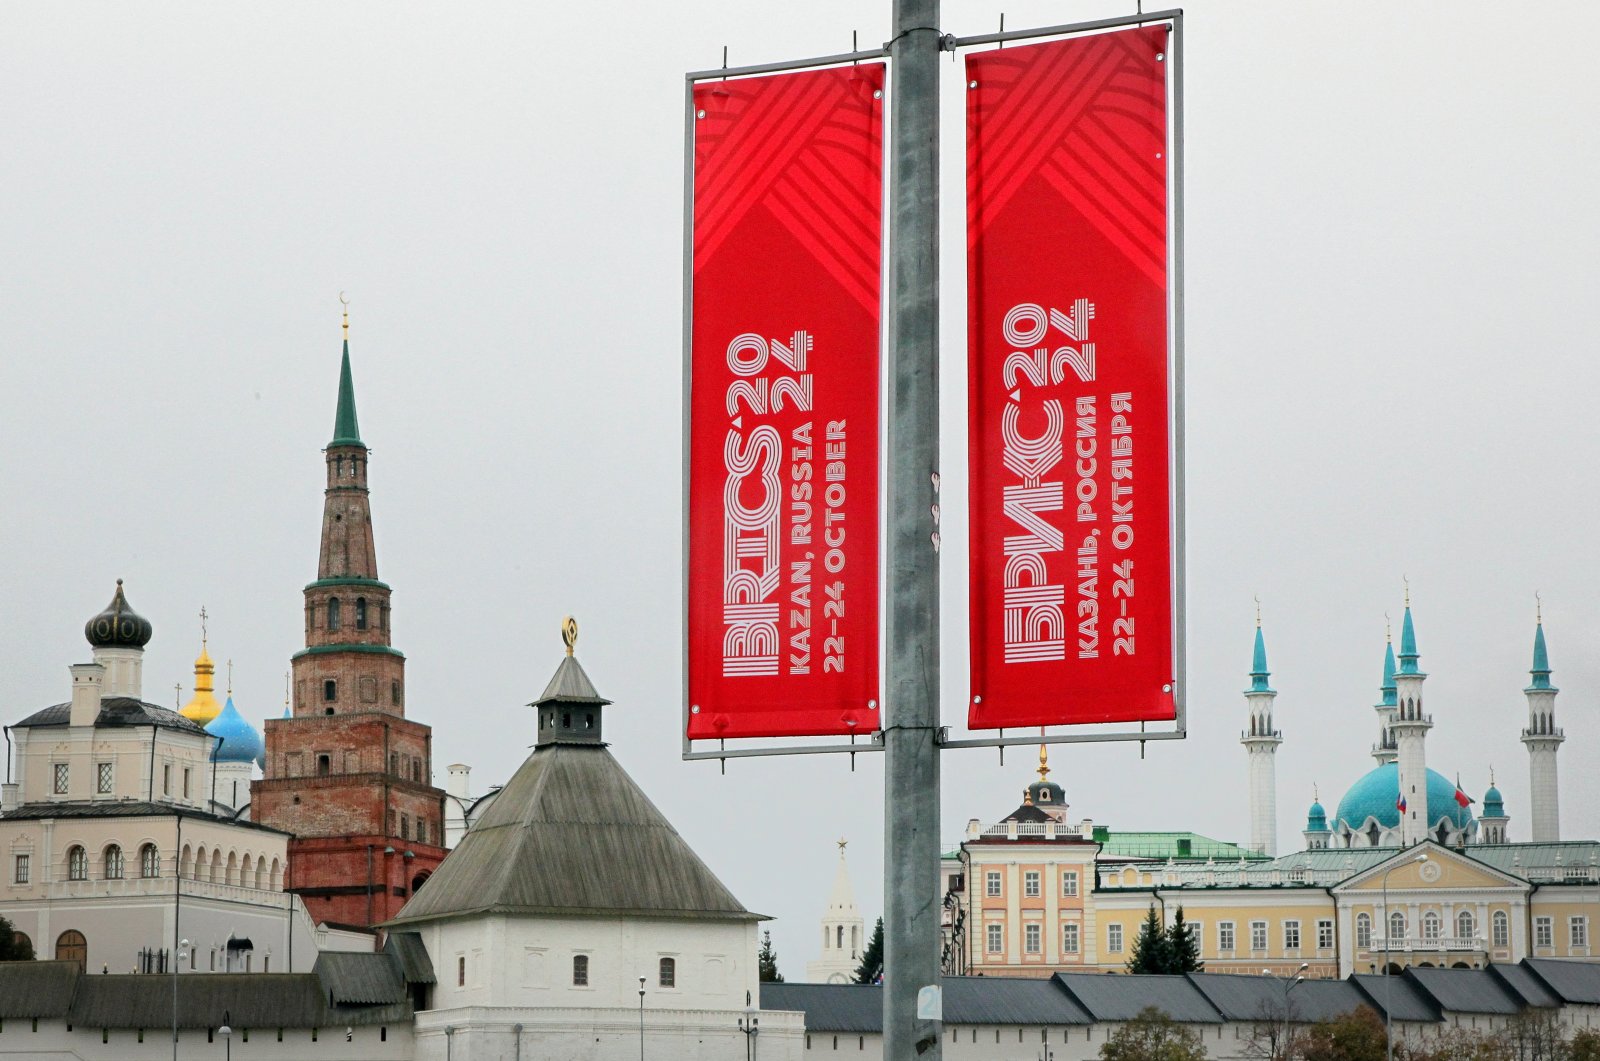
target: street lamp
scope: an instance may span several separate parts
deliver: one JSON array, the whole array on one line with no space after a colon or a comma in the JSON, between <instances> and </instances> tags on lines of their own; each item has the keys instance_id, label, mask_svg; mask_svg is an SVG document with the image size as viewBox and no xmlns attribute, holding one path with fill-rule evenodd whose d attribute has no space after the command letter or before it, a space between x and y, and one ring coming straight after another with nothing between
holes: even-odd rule
<instances>
[{"instance_id":1,"label":"street lamp","mask_svg":"<svg viewBox=\"0 0 1600 1061\"><path fill-rule=\"evenodd\" d=\"M745 1015L738 1022L738 1028L746 1036L746 1061L756 1061L757 1049L757 1038L759 1034L759 1019L756 1008L753 1004L751 992L746 991Z\"/></svg>"},{"instance_id":2,"label":"street lamp","mask_svg":"<svg viewBox=\"0 0 1600 1061\"><path fill-rule=\"evenodd\" d=\"M1293 989L1301 984L1305 978L1304 974L1309 968L1308 963L1302 962L1293 978L1276 977L1270 969L1262 969L1262 975L1273 977L1284 981L1283 1015L1283 1028L1282 1039L1279 1044L1281 1056L1285 1058L1289 1057L1290 1015L1289 996Z\"/></svg>"},{"instance_id":3,"label":"street lamp","mask_svg":"<svg viewBox=\"0 0 1600 1061\"><path fill-rule=\"evenodd\" d=\"M229 1011L225 1010L223 1023L217 1030L217 1034L224 1040L225 1046L225 1057L227 1061L231 1061L231 1038L232 1032Z\"/></svg>"},{"instance_id":4,"label":"street lamp","mask_svg":"<svg viewBox=\"0 0 1600 1061\"><path fill-rule=\"evenodd\" d=\"M1393 1061L1392 1024L1392 987L1390 983L1390 923L1387 905L1387 879L1390 873L1402 866L1426 862L1428 858L1427 852L1422 852L1406 862L1393 865L1382 874L1382 896L1384 940L1385 1029L1386 1037L1386 1061Z\"/></svg>"},{"instance_id":5,"label":"street lamp","mask_svg":"<svg viewBox=\"0 0 1600 1061\"><path fill-rule=\"evenodd\" d=\"M178 970L184 950L190 946L190 942L186 939L181 939L175 948L172 957L172 1026L173 1060L177 1061L178 1055L179 1032L178 1027Z\"/></svg>"},{"instance_id":6,"label":"street lamp","mask_svg":"<svg viewBox=\"0 0 1600 1061\"><path fill-rule=\"evenodd\" d=\"M645 1061L645 1025L644 1010L646 977L642 976L639 978L639 1019L640 1041L640 1061Z\"/></svg>"}]
</instances>

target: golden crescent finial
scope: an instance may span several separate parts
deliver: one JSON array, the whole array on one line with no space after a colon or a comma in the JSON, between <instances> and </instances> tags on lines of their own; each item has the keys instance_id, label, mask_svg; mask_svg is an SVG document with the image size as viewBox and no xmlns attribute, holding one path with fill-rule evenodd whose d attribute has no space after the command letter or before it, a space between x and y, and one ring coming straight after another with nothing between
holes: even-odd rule
<instances>
[{"instance_id":1,"label":"golden crescent finial","mask_svg":"<svg viewBox=\"0 0 1600 1061\"><path fill-rule=\"evenodd\" d=\"M562 639L568 656L573 656L578 635L578 626L575 618L570 615L564 618L561 628Z\"/></svg>"},{"instance_id":2,"label":"golden crescent finial","mask_svg":"<svg viewBox=\"0 0 1600 1061\"><path fill-rule=\"evenodd\" d=\"M1391 618L1389 613L1384 611L1386 638L1386 642L1392 642L1392 633Z\"/></svg>"},{"instance_id":3,"label":"golden crescent finial","mask_svg":"<svg viewBox=\"0 0 1600 1061\"><path fill-rule=\"evenodd\" d=\"M1536 589L1535 593L1536 605L1536 625L1542 625L1542 600L1540 592Z\"/></svg>"},{"instance_id":4,"label":"golden crescent finial","mask_svg":"<svg viewBox=\"0 0 1600 1061\"><path fill-rule=\"evenodd\" d=\"M342 326L345 338L348 339L348 331L349 327L348 314L349 299L342 289L339 294L339 300L343 308L343 317Z\"/></svg>"},{"instance_id":5,"label":"golden crescent finial","mask_svg":"<svg viewBox=\"0 0 1600 1061\"><path fill-rule=\"evenodd\" d=\"M231 658L227 660L227 696L231 698L232 688L233 665L233 661Z\"/></svg>"},{"instance_id":6,"label":"golden crescent finial","mask_svg":"<svg viewBox=\"0 0 1600 1061\"><path fill-rule=\"evenodd\" d=\"M1410 605L1409 586L1409 580L1407 576L1403 574L1402 579L1404 587L1404 604L1408 609Z\"/></svg>"},{"instance_id":7,"label":"golden crescent finial","mask_svg":"<svg viewBox=\"0 0 1600 1061\"><path fill-rule=\"evenodd\" d=\"M1261 626L1261 602L1259 594L1255 594L1254 597L1256 617L1256 624L1258 628Z\"/></svg>"}]
</instances>

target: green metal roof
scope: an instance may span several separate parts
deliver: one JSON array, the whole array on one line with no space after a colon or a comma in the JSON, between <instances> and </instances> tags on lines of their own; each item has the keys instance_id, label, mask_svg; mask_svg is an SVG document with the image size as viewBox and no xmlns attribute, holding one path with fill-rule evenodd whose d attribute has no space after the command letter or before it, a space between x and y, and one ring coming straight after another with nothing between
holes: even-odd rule
<instances>
[{"instance_id":1,"label":"green metal roof","mask_svg":"<svg viewBox=\"0 0 1600 1061\"><path fill-rule=\"evenodd\" d=\"M1550 683L1550 665L1541 621L1536 626L1532 668L1530 672L1533 681L1526 691L1544 690L1557 691Z\"/></svg>"},{"instance_id":2,"label":"green metal roof","mask_svg":"<svg viewBox=\"0 0 1600 1061\"><path fill-rule=\"evenodd\" d=\"M1252 671L1250 673L1252 684L1249 692L1273 692L1269 685L1270 674L1268 670L1267 659L1262 628L1258 624L1255 634Z\"/></svg>"},{"instance_id":3,"label":"green metal roof","mask_svg":"<svg viewBox=\"0 0 1600 1061\"><path fill-rule=\"evenodd\" d=\"M347 338L344 344L334 432L330 447L351 445L366 448L360 437L353 388L353 382Z\"/></svg>"},{"instance_id":4,"label":"green metal roof","mask_svg":"<svg viewBox=\"0 0 1600 1061\"><path fill-rule=\"evenodd\" d=\"M1193 832L1127 832L1096 829L1096 840L1102 844L1101 855L1168 859L1219 859L1264 861L1265 857L1247 850L1234 843L1216 840Z\"/></svg>"}]
</instances>

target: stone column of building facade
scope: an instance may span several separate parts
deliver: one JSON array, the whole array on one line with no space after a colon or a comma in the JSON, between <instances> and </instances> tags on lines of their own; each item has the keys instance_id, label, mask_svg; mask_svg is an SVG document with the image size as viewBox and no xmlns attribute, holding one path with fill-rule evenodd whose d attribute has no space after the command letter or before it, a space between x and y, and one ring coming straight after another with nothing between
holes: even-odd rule
<instances>
[{"instance_id":1,"label":"stone column of building facade","mask_svg":"<svg viewBox=\"0 0 1600 1061\"><path fill-rule=\"evenodd\" d=\"M1414 627L1408 601L1403 620L1399 671L1395 675L1398 705L1392 724L1397 750L1399 789L1397 797L1402 845L1409 846L1427 839L1429 807L1425 746L1426 732L1432 728L1431 717L1423 711L1422 686L1427 675L1419 670Z\"/></svg>"},{"instance_id":2,"label":"stone column of building facade","mask_svg":"<svg viewBox=\"0 0 1600 1061\"><path fill-rule=\"evenodd\" d=\"M306 647L292 657L292 716L267 722L265 776L251 787L254 820L292 833L286 888L301 895L314 919L366 927L392 917L444 859L444 793L431 784L431 728L405 718L404 656L391 645L391 587L378 579L368 493L368 449L359 437L346 332L334 437L324 451L327 481L317 579L304 587Z\"/></svg>"},{"instance_id":3,"label":"stone column of building facade","mask_svg":"<svg viewBox=\"0 0 1600 1061\"><path fill-rule=\"evenodd\" d=\"M1248 728L1240 738L1248 753L1250 816L1250 844L1253 851L1273 856L1277 854L1276 819L1275 754L1283 739L1273 724L1273 706L1277 692L1270 688L1263 634L1258 622L1251 675L1252 685L1245 693L1249 711Z\"/></svg>"},{"instance_id":4,"label":"stone column of building facade","mask_svg":"<svg viewBox=\"0 0 1600 1061\"><path fill-rule=\"evenodd\" d=\"M1559 747L1565 739L1563 730L1555 725L1554 707L1557 688L1552 685L1541 617L1536 629L1531 683L1525 690L1529 712L1529 722L1521 738L1529 753L1530 767L1530 828L1532 842L1554 842L1560 840L1557 758Z\"/></svg>"}]
</instances>

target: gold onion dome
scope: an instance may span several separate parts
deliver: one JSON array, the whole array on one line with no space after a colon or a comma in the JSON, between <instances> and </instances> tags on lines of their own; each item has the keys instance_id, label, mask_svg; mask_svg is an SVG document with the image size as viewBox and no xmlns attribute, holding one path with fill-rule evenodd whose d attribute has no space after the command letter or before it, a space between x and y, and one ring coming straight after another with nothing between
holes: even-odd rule
<instances>
[{"instance_id":1,"label":"gold onion dome","mask_svg":"<svg viewBox=\"0 0 1600 1061\"><path fill-rule=\"evenodd\" d=\"M205 613L203 608L201 614L203 626L201 651L195 662L194 697L181 709L180 714L202 727L207 726L223 712L223 705L215 698L213 677L215 666L207 650L207 640L204 627Z\"/></svg>"},{"instance_id":2,"label":"gold onion dome","mask_svg":"<svg viewBox=\"0 0 1600 1061\"><path fill-rule=\"evenodd\" d=\"M128 648L143 648L154 634L151 623L131 609L124 594L122 580L118 578L114 595L106 609L86 622L85 637L93 648L123 647Z\"/></svg>"}]
</instances>

